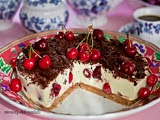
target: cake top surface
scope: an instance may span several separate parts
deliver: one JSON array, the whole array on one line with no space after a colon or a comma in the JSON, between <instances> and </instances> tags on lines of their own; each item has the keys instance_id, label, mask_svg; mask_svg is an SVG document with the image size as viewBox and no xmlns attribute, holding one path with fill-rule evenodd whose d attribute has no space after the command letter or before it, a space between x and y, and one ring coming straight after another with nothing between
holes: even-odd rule
<instances>
[{"instance_id":1,"label":"cake top surface","mask_svg":"<svg viewBox=\"0 0 160 120\"><path fill-rule=\"evenodd\" d=\"M120 77L125 78L136 85L139 79L143 78L146 76L145 71L148 64L141 54L137 53L134 57L131 57L126 54L124 45L119 41L114 39L110 39L110 40L103 38L102 40L98 40L94 39L92 42L91 37L91 35L89 35L87 40L84 40L84 38L86 38L87 34L77 34L74 39L75 40L67 40L64 38L60 40L61 39L53 38L45 39L47 42L47 47L44 51L40 51L40 56L47 55L50 57L51 61L51 66L47 69L43 70L38 66L38 62L35 63L35 67L31 70L27 70L24 66L23 63L25 59L29 57L30 46L27 46L29 47L23 49L22 52L24 53L22 57L21 58L17 60L17 67L19 71L20 71L22 75L26 75L31 77L32 83L40 85L41 88L46 88L51 81L55 78L56 78L59 73L63 73L64 70L68 68L72 68L73 66L73 62L76 61L83 62L77 58L73 60L67 58L66 53L68 49L73 47L75 48L81 44L83 39L83 42L87 42L91 47L93 44L93 48L98 50L101 54L101 55L100 59L96 60L97 61L89 59L88 61L82 63L85 64L89 64L87 63L94 64L99 63L104 67L102 68L108 69L112 72L114 77ZM121 67L124 61L130 61L135 65L135 69L133 74L132 75L126 74L126 73L122 71ZM37 49L34 43L32 46L33 49Z\"/></svg>"}]
</instances>

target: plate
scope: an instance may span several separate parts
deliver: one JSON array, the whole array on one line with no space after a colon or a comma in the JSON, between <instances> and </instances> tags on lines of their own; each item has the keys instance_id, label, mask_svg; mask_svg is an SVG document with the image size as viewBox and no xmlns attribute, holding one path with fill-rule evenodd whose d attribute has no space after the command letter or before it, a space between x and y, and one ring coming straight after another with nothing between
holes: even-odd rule
<instances>
[{"instance_id":1,"label":"plate","mask_svg":"<svg viewBox=\"0 0 160 120\"><path fill-rule=\"evenodd\" d=\"M17 107L18 108L27 112L32 111L36 115L48 118L60 119L79 120L83 120L87 119L91 120L98 119L105 120L107 119L118 118L133 114L148 108L154 105L159 102L160 102L160 80L156 85L152 95L146 100L140 101L130 107L126 107L118 104L99 96L83 90L79 89L76 90L60 104L58 108L53 111L45 111L41 110L36 106L33 104L29 103L21 93L15 93L11 91L9 87L10 81L13 76L13 72L12 68L10 64L10 61L12 57L16 57L18 53L22 50L22 48L29 45L30 44L34 43L37 39L42 38L53 38L55 33L58 31L50 31L46 32L29 35L27 36L16 40L1 48L0 49L0 97L12 105ZM130 36L130 38L135 46L137 47L137 50L151 61L150 68L151 71L155 74L160 77L160 49L154 45L150 43L137 38L132 36ZM124 34L115 32L111 32L105 31L105 38L110 39L116 39L122 42L127 38ZM71 30L75 33L78 34L84 32L86 32L86 30Z\"/></svg>"}]
</instances>

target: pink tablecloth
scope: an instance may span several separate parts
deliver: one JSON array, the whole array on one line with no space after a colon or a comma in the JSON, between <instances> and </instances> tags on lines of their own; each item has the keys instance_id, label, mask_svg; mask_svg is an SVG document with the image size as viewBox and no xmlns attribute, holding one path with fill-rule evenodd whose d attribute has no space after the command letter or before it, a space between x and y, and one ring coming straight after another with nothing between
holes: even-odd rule
<instances>
[{"instance_id":1,"label":"pink tablecloth","mask_svg":"<svg viewBox=\"0 0 160 120\"><path fill-rule=\"evenodd\" d=\"M108 20L107 24L100 28L104 30L117 31L121 26L133 21L133 17L132 16L133 10L126 2L126 0L123 1L123 2L114 9L107 14L108 18ZM0 47L1 47L12 41L16 39L24 36L27 34L28 34L26 29L21 25L19 18L19 12L17 12L17 13L13 20L14 22L14 26L10 29L2 32L1 30L0 35ZM5 111L16 111L17 109L17 108L11 105L0 98L0 120L26 120L30 119L35 120L48 120L37 116L30 116L26 114L17 114L19 115L13 114L6 114ZM160 118L158 114L159 114L160 110L160 103L157 104L153 106L148 109L144 110L140 112L123 118L119 118L119 120L151 120L151 119L155 120L159 120ZM70 10L70 16L68 24L67 23L67 28L80 28L81 26L76 25L73 23L74 15L73 11ZM54 120L54 118L52 119Z\"/></svg>"}]
</instances>

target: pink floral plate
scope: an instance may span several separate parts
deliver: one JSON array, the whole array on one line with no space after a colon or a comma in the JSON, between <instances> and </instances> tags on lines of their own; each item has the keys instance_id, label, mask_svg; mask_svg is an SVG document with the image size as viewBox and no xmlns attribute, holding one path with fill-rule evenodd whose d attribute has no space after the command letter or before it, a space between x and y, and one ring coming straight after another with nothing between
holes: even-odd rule
<instances>
[{"instance_id":1,"label":"pink floral plate","mask_svg":"<svg viewBox=\"0 0 160 120\"><path fill-rule=\"evenodd\" d=\"M18 93L11 91L9 86L12 78L13 72L12 68L10 64L10 61L12 58L17 56L19 52L21 52L22 48L28 46L28 45L33 43L39 38L53 38L55 33L58 31L49 31L47 32L40 33L29 35L27 36L16 40L1 48L0 49L0 97L9 103L21 109L30 110L34 110L39 108L29 102L28 102L20 92ZM86 115L87 114L73 115L70 113L65 114L53 111L41 111L40 116L48 117L52 118L61 119L86 119L86 116L88 116L88 119L94 119L92 118L98 119L115 118L124 116L129 115L134 113L145 109L159 102L160 102L160 79L159 80L152 90L152 94L150 95L148 99L139 101L137 103L130 107L119 107L119 109L114 106L114 110L110 110L103 112L99 115L95 114L97 113ZM142 40L138 38L131 36L130 37L130 38L134 45L140 53L150 60L151 62L149 66L150 70L156 75L160 78L160 53L160 49L154 45L148 42ZM105 38L110 39L114 38L122 42L126 39L126 35L120 33L114 32L107 32L106 30L105 34ZM84 30L71 30L75 33L78 34L83 32L87 32ZM114 105L112 104L111 108Z\"/></svg>"}]
</instances>

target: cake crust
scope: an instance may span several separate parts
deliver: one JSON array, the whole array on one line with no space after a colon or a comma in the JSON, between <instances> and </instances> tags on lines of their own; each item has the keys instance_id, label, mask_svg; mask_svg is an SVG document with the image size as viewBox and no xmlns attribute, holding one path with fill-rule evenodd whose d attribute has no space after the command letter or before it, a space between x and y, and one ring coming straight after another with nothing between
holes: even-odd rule
<instances>
[{"instance_id":1,"label":"cake crust","mask_svg":"<svg viewBox=\"0 0 160 120\"><path fill-rule=\"evenodd\" d=\"M128 100L122 97L111 93L112 94L107 94L107 93L99 89L92 86L86 85L88 84L80 83L80 87L83 89L87 90L88 91L96 94L102 96L111 100L115 102L126 106L130 106L134 104L134 103L138 101L138 99L134 100Z\"/></svg>"}]
</instances>

